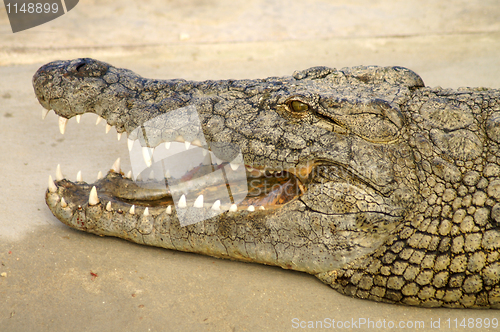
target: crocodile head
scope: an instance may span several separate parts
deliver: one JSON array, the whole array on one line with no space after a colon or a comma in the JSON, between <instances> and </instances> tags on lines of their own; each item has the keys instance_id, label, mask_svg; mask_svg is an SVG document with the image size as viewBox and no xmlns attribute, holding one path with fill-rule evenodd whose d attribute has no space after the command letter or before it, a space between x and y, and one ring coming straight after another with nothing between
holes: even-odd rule
<instances>
[{"instance_id":1,"label":"crocodile head","mask_svg":"<svg viewBox=\"0 0 500 332\"><path fill-rule=\"evenodd\" d=\"M403 68L360 67L342 71L320 67L294 73L293 77L278 78L195 82L180 80L155 80L145 79L128 70L116 68L102 62L90 59L78 59L70 61L56 61L41 67L34 76L33 83L37 98L44 107L60 116L60 128L63 133L67 119L87 113L96 113L120 133L127 133L130 146L140 146L155 155L157 151L175 142L189 143L211 151L212 159L222 160L220 167L231 161L235 147L240 150L246 170L248 195L236 206L229 207L231 202L226 202L224 220L241 220L249 217L249 209L253 219L272 220L301 219L303 223L315 218L327 220L333 237L327 241L338 248L335 258L338 266L378 246L414 205L417 189L414 161L408 144L400 106L407 100L410 88L424 84L415 73ZM57 183L58 199L52 200L48 190L47 202L58 218L75 228L92 231L94 226L74 221L77 212L101 201L109 209L127 212L147 207L147 214L158 216L175 203L169 189L159 189L154 183L165 184L165 180L137 180L137 174L126 177L115 164L106 177L93 184L63 180L58 174ZM179 112L169 119L162 116L184 109L195 109L201 127L191 126L188 122L178 125ZM187 196L186 206L192 206L199 195L204 195L203 207L208 210L218 198L209 196L214 184ZM186 170L184 177L195 178L207 173L202 169L215 166L203 165ZM315 267L314 271L330 270L333 263L329 260L323 267ZM97 196L91 197L92 186L96 188ZM146 156L145 165L153 167L150 160ZM241 188L237 187L230 194L236 195Z\"/></svg>"},{"instance_id":2,"label":"crocodile head","mask_svg":"<svg viewBox=\"0 0 500 332\"><path fill-rule=\"evenodd\" d=\"M462 214L462 183L472 183L487 158L483 155L500 140L498 112L490 112L483 116L473 113L467 103L478 99L472 90L461 94L424 88L420 77L408 69L397 67L356 67L337 70L320 66L297 72L290 77L249 80L194 81L145 79L130 71L91 59L78 59L69 61L58 61L42 66L33 77L35 93L42 106L60 116L60 128L63 133L68 119L94 112L121 135L126 132L130 150L138 148L144 157L140 171L144 175L122 173L117 162L106 176L91 184L63 179L59 171L55 182L50 179L46 197L47 204L57 218L72 227L97 234L116 236L146 244L280 266L316 274L324 281L346 294L383 301L419 305L425 303L455 306L474 306L435 298L428 300L407 293L406 287L428 292L425 284L415 284L413 274L403 278L391 264L398 257L397 264L420 271L419 263L427 254L434 263L437 249L448 262L453 259L449 244L458 236L450 221L454 214ZM174 155L167 164L157 155L178 144L205 153L209 162L186 167L180 175L170 178L164 173L182 161ZM484 203L489 207L480 209L490 221L500 217L500 205L495 203L500 180L491 179ZM224 169L224 182L207 180L205 175ZM243 179L230 186L227 181L233 173L244 169ZM162 161L162 175L143 180ZM204 220L181 228L178 219ZM387 278L393 273L398 282L386 290ZM446 279L445 287L462 289L455 281ZM230 194L226 202L216 196L222 189ZM176 185L184 194L177 202L173 189ZM496 157L489 157L496 168L500 173ZM427 269L421 273L441 275L436 271ZM478 233L487 229L478 221ZM494 274L487 282L498 283ZM436 231L426 230L430 222ZM496 230L492 237L500 238Z\"/></svg>"}]
</instances>

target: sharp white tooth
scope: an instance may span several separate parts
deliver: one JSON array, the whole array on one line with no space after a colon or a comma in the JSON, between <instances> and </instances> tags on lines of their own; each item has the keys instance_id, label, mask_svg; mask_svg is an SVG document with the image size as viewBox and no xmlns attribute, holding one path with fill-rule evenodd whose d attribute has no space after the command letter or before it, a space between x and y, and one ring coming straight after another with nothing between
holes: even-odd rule
<instances>
[{"instance_id":1,"label":"sharp white tooth","mask_svg":"<svg viewBox=\"0 0 500 332\"><path fill-rule=\"evenodd\" d=\"M186 202L186 198L184 194L180 197L178 204L178 207L181 208L186 208L187 206Z\"/></svg>"},{"instance_id":2,"label":"sharp white tooth","mask_svg":"<svg viewBox=\"0 0 500 332\"><path fill-rule=\"evenodd\" d=\"M80 115L76 115L76 122L79 123L80 123L81 119L81 115L79 114Z\"/></svg>"},{"instance_id":3,"label":"sharp white tooth","mask_svg":"<svg viewBox=\"0 0 500 332\"><path fill-rule=\"evenodd\" d=\"M132 177L132 171L130 171L132 170L128 171L125 177L131 179Z\"/></svg>"},{"instance_id":4,"label":"sharp white tooth","mask_svg":"<svg viewBox=\"0 0 500 332\"><path fill-rule=\"evenodd\" d=\"M66 126L68 122L68 119L61 117L59 117L59 129L61 134L64 134L65 132Z\"/></svg>"},{"instance_id":5,"label":"sharp white tooth","mask_svg":"<svg viewBox=\"0 0 500 332\"><path fill-rule=\"evenodd\" d=\"M181 142L181 143L185 141L182 135L178 135L180 136L177 136L176 141Z\"/></svg>"},{"instance_id":6,"label":"sharp white tooth","mask_svg":"<svg viewBox=\"0 0 500 332\"><path fill-rule=\"evenodd\" d=\"M171 175L168 169L167 170L165 173L165 178L167 178L167 179L171 177Z\"/></svg>"},{"instance_id":7,"label":"sharp white tooth","mask_svg":"<svg viewBox=\"0 0 500 332\"><path fill-rule=\"evenodd\" d=\"M151 170L150 175L149 173L149 178L147 179L151 180L154 180L155 179L154 170Z\"/></svg>"},{"instance_id":8,"label":"sharp white tooth","mask_svg":"<svg viewBox=\"0 0 500 332\"><path fill-rule=\"evenodd\" d=\"M201 141L198 139L196 139L192 141L191 144L195 146L201 147Z\"/></svg>"},{"instance_id":9,"label":"sharp white tooth","mask_svg":"<svg viewBox=\"0 0 500 332\"><path fill-rule=\"evenodd\" d=\"M132 205L132 206L129 211L130 214L134 215L135 213L135 205Z\"/></svg>"},{"instance_id":10,"label":"sharp white tooth","mask_svg":"<svg viewBox=\"0 0 500 332\"><path fill-rule=\"evenodd\" d=\"M121 169L120 168L120 158L117 158L117 159L112 166L111 170L117 173L120 173Z\"/></svg>"},{"instance_id":11,"label":"sharp white tooth","mask_svg":"<svg viewBox=\"0 0 500 332\"><path fill-rule=\"evenodd\" d=\"M112 211L111 205L111 201L108 201L107 205L106 206L106 210L108 211Z\"/></svg>"},{"instance_id":12,"label":"sharp white tooth","mask_svg":"<svg viewBox=\"0 0 500 332\"><path fill-rule=\"evenodd\" d=\"M187 141L183 142L185 143L185 147L187 151L188 150L191 144L191 142Z\"/></svg>"},{"instance_id":13,"label":"sharp white tooth","mask_svg":"<svg viewBox=\"0 0 500 332\"><path fill-rule=\"evenodd\" d=\"M211 160L208 158L203 158L201 162L201 165L204 166L210 166L211 164ZM204 149L203 151L205 151Z\"/></svg>"},{"instance_id":14,"label":"sharp white tooth","mask_svg":"<svg viewBox=\"0 0 500 332\"><path fill-rule=\"evenodd\" d=\"M142 175L140 174L136 177L136 181L142 181Z\"/></svg>"},{"instance_id":15,"label":"sharp white tooth","mask_svg":"<svg viewBox=\"0 0 500 332\"><path fill-rule=\"evenodd\" d=\"M96 188L97 187L93 186L90 192L89 197L89 205L95 205L99 203L98 195L97 194Z\"/></svg>"},{"instance_id":16,"label":"sharp white tooth","mask_svg":"<svg viewBox=\"0 0 500 332\"><path fill-rule=\"evenodd\" d=\"M215 165L219 165L223 164L223 161L214 155L213 154L212 160Z\"/></svg>"},{"instance_id":17,"label":"sharp white tooth","mask_svg":"<svg viewBox=\"0 0 500 332\"><path fill-rule=\"evenodd\" d=\"M117 133L117 140L120 141L122 136L122 133Z\"/></svg>"},{"instance_id":18,"label":"sharp white tooth","mask_svg":"<svg viewBox=\"0 0 500 332\"><path fill-rule=\"evenodd\" d=\"M150 167L152 164L152 158L153 152L152 154L152 149L147 147L142 147L142 151L143 157L147 167Z\"/></svg>"},{"instance_id":19,"label":"sharp white tooth","mask_svg":"<svg viewBox=\"0 0 500 332\"><path fill-rule=\"evenodd\" d=\"M203 156L206 156L208 152L208 150L204 149L202 149L202 152Z\"/></svg>"},{"instance_id":20,"label":"sharp white tooth","mask_svg":"<svg viewBox=\"0 0 500 332\"><path fill-rule=\"evenodd\" d=\"M63 180L64 177L61 170L60 164L58 164L56 168L56 180L59 181Z\"/></svg>"},{"instance_id":21,"label":"sharp white tooth","mask_svg":"<svg viewBox=\"0 0 500 332\"><path fill-rule=\"evenodd\" d=\"M54 182L51 176L52 175L49 175L48 186L49 191L51 192L55 192L57 191L57 187Z\"/></svg>"},{"instance_id":22,"label":"sharp white tooth","mask_svg":"<svg viewBox=\"0 0 500 332\"><path fill-rule=\"evenodd\" d=\"M166 209L166 212L169 216L172 212L172 208L170 204Z\"/></svg>"},{"instance_id":23,"label":"sharp white tooth","mask_svg":"<svg viewBox=\"0 0 500 332\"><path fill-rule=\"evenodd\" d=\"M221 204L220 200L216 200L212 206L211 209L216 211L220 211L220 208Z\"/></svg>"},{"instance_id":24,"label":"sharp white tooth","mask_svg":"<svg viewBox=\"0 0 500 332\"><path fill-rule=\"evenodd\" d=\"M259 209L260 210L265 210L265 207L264 206L260 206Z\"/></svg>"},{"instance_id":25,"label":"sharp white tooth","mask_svg":"<svg viewBox=\"0 0 500 332\"><path fill-rule=\"evenodd\" d=\"M96 125L97 125L104 119L100 116L99 115L96 121Z\"/></svg>"},{"instance_id":26,"label":"sharp white tooth","mask_svg":"<svg viewBox=\"0 0 500 332\"><path fill-rule=\"evenodd\" d=\"M61 198L61 206L62 208L66 208L68 205L64 199L65 198Z\"/></svg>"},{"instance_id":27,"label":"sharp white tooth","mask_svg":"<svg viewBox=\"0 0 500 332\"><path fill-rule=\"evenodd\" d=\"M49 112L50 112L50 110L44 109L42 109L42 120L44 120Z\"/></svg>"},{"instance_id":28,"label":"sharp white tooth","mask_svg":"<svg viewBox=\"0 0 500 332\"><path fill-rule=\"evenodd\" d=\"M108 124L106 124L106 129L105 130L106 134L109 133L110 129L111 131L112 126Z\"/></svg>"},{"instance_id":29,"label":"sharp white tooth","mask_svg":"<svg viewBox=\"0 0 500 332\"><path fill-rule=\"evenodd\" d=\"M127 144L129 152L132 150L134 142L134 140L128 139L127 140Z\"/></svg>"},{"instance_id":30,"label":"sharp white tooth","mask_svg":"<svg viewBox=\"0 0 500 332\"><path fill-rule=\"evenodd\" d=\"M78 172L76 177L76 181L78 182L82 182L83 181L82 176L81 170L79 171Z\"/></svg>"},{"instance_id":31,"label":"sharp white tooth","mask_svg":"<svg viewBox=\"0 0 500 332\"><path fill-rule=\"evenodd\" d=\"M232 204L229 209L229 212L236 212L237 210L237 206L236 204Z\"/></svg>"},{"instance_id":32,"label":"sharp white tooth","mask_svg":"<svg viewBox=\"0 0 500 332\"><path fill-rule=\"evenodd\" d=\"M165 142L164 144L166 149L168 149L166 150L170 149L171 142Z\"/></svg>"},{"instance_id":33,"label":"sharp white tooth","mask_svg":"<svg viewBox=\"0 0 500 332\"><path fill-rule=\"evenodd\" d=\"M97 176L97 180L99 180L103 178L103 175L101 171L99 171Z\"/></svg>"},{"instance_id":34,"label":"sharp white tooth","mask_svg":"<svg viewBox=\"0 0 500 332\"><path fill-rule=\"evenodd\" d=\"M149 212L148 207L146 207L143 213L143 216L147 217L148 215L149 217Z\"/></svg>"},{"instance_id":35,"label":"sharp white tooth","mask_svg":"<svg viewBox=\"0 0 500 332\"><path fill-rule=\"evenodd\" d=\"M230 163L230 166L233 171L235 171L239 168L240 164Z\"/></svg>"},{"instance_id":36,"label":"sharp white tooth","mask_svg":"<svg viewBox=\"0 0 500 332\"><path fill-rule=\"evenodd\" d=\"M255 211L255 207L253 205L249 205L251 206L248 206L247 211L254 212Z\"/></svg>"},{"instance_id":37,"label":"sharp white tooth","mask_svg":"<svg viewBox=\"0 0 500 332\"><path fill-rule=\"evenodd\" d=\"M193 206L196 208L203 208L203 195L199 195L197 199L195 201Z\"/></svg>"}]
</instances>

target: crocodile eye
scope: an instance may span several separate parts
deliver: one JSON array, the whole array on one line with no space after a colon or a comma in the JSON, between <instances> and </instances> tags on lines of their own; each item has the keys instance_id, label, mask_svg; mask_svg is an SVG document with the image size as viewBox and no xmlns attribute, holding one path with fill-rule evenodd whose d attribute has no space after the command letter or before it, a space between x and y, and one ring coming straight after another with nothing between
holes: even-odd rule
<instances>
[{"instance_id":1,"label":"crocodile eye","mask_svg":"<svg viewBox=\"0 0 500 332\"><path fill-rule=\"evenodd\" d=\"M307 111L311 108L310 107L309 105L298 100L291 100L287 102L287 108L289 112L291 112L294 117L303 117L307 115Z\"/></svg>"},{"instance_id":2,"label":"crocodile eye","mask_svg":"<svg viewBox=\"0 0 500 332\"><path fill-rule=\"evenodd\" d=\"M306 112L309 108L309 105L306 104L299 101L292 101L290 105L292 110L295 112L300 113Z\"/></svg>"}]
</instances>

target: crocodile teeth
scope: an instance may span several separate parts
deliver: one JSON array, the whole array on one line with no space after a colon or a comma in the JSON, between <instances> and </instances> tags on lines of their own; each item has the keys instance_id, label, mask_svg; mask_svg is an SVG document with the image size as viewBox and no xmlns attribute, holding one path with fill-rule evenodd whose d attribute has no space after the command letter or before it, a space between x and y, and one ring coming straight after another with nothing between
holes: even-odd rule
<instances>
[{"instance_id":1,"label":"crocodile teeth","mask_svg":"<svg viewBox=\"0 0 500 332\"><path fill-rule=\"evenodd\" d=\"M134 215L135 213L135 205L132 205L132 206L129 211L130 214Z\"/></svg>"},{"instance_id":2,"label":"crocodile teeth","mask_svg":"<svg viewBox=\"0 0 500 332\"><path fill-rule=\"evenodd\" d=\"M203 208L203 195L199 195L197 199L195 201L193 205L196 208Z\"/></svg>"},{"instance_id":3,"label":"crocodile teeth","mask_svg":"<svg viewBox=\"0 0 500 332\"><path fill-rule=\"evenodd\" d=\"M149 217L149 212L148 207L146 207L143 213L143 216L147 217L148 215Z\"/></svg>"},{"instance_id":4,"label":"crocodile teeth","mask_svg":"<svg viewBox=\"0 0 500 332\"><path fill-rule=\"evenodd\" d=\"M99 180L103 178L103 175L101 171L99 171L97 176L97 180Z\"/></svg>"},{"instance_id":5,"label":"crocodile teeth","mask_svg":"<svg viewBox=\"0 0 500 332\"><path fill-rule=\"evenodd\" d=\"M131 151L133 147L134 141L130 139L127 139L127 144L129 152Z\"/></svg>"},{"instance_id":6,"label":"crocodile teeth","mask_svg":"<svg viewBox=\"0 0 500 332\"><path fill-rule=\"evenodd\" d=\"M148 178L150 180L154 180L155 179L154 170L151 170L151 171Z\"/></svg>"},{"instance_id":7,"label":"crocodile teeth","mask_svg":"<svg viewBox=\"0 0 500 332\"><path fill-rule=\"evenodd\" d=\"M137 174L136 181L142 181L142 176L140 173L138 176Z\"/></svg>"},{"instance_id":8,"label":"crocodile teeth","mask_svg":"<svg viewBox=\"0 0 500 332\"><path fill-rule=\"evenodd\" d=\"M81 119L81 115L79 114L77 115L76 116L76 122L79 123L80 123Z\"/></svg>"},{"instance_id":9,"label":"crocodile teeth","mask_svg":"<svg viewBox=\"0 0 500 332\"><path fill-rule=\"evenodd\" d=\"M120 141L122 136L122 133L117 133L117 140Z\"/></svg>"},{"instance_id":10,"label":"crocodile teeth","mask_svg":"<svg viewBox=\"0 0 500 332\"><path fill-rule=\"evenodd\" d=\"M166 209L166 212L169 216L172 212L172 208L170 204Z\"/></svg>"},{"instance_id":11,"label":"crocodile teeth","mask_svg":"<svg viewBox=\"0 0 500 332\"><path fill-rule=\"evenodd\" d=\"M216 165L220 165L224 162L222 160L217 157L213 154L212 155L212 163Z\"/></svg>"},{"instance_id":12,"label":"crocodile teeth","mask_svg":"<svg viewBox=\"0 0 500 332\"><path fill-rule=\"evenodd\" d=\"M152 164L152 157L154 150L148 147L143 147L142 150L143 157L147 167L150 167Z\"/></svg>"},{"instance_id":13,"label":"crocodile teeth","mask_svg":"<svg viewBox=\"0 0 500 332\"><path fill-rule=\"evenodd\" d=\"M93 186L90 192L89 197L89 205L96 205L100 202L99 201L97 193L96 188L97 187Z\"/></svg>"},{"instance_id":14,"label":"crocodile teeth","mask_svg":"<svg viewBox=\"0 0 500 332\"><path fill-rule=\"evenodd\" d=\"M131 179L132 177L132 172L133 171L129 170L126 175L125 177Z\"/></svg>"},{"instance_id":15,"label":"crocodile teeth","mask_svg":"<svg viewBox=\"0 0 500 332\"><path fill-rule=\"evenodd\" d=\"M237 206L236 204L232 204L229 209L229 212L236 212L237 210Z\"/></svg>"},{"instance_id":16,"label":"crocodile teeth","mask_svg":"<svg viewBox=\"0 0 500 332\"><path fill-rule=\"evenodd\" d=\"M56 180L59 181L63 180L64 177L63 176L60 165L59 163L56 168Z\"/></svg>"},{"instance_id":17,"label":"crocodile teeth","mask_svg":"<svg viewBox=\"0 0 500 332\"><path fill-rule=\"evenodd\" d=\"M235 171L239 168L240 164L232 163L230 163L230 166L233 171Z\"/></svg>"},{"instance_id":18,"label":"crocodile teeth","mask_svg":"<svg viewBox=\"0 0 500 332\"><path fill-rule=\"evenodd\" d=\"M111 205L111 201L108 201L107 205L106 206L106 210L108 211L112 211Z\"/></svg>"},{"instance_id":19,"label":"crocodile teeth","mask_svg":"<svg viewBox=\"0 0 500 332\"><path fill-rule=\"evenodd\" d=\"M120 173L121 169L120 168L120 158L117 158L113 165L112 166L111 170L117 173Z\"/></svg>"},{"instance_id":20,"label":"crocodile teeth","mask_svg":"<svg viewBox=\"0 0 500 332\"><path fill-rule=\"evenodd\" d=\"M178 204L178 207L181 208L186 208L187 206L186 202L186 198L184 194L180 197Z\"/></svg>"},{"instance_id":21,"label":"crocodile teeth","mask_svg":"<svg viewBox=\"0 0 500 332\"><path fill-rule=\"evenodd\" d=\"M249 205L251 206L248 206L247 211L254 212L255 211L255 207L253 205Z\"/></svg>"},{"instance_id":22,"label":"crocodile teeth","mask_svg":"<svg viewBox=\"0 0 500 332\"><path fill-rule=\"evenodd\" d=\"M68 205L62 196L61 201L61 206L62 208L66 208Z\"/></svg>"},{"instance_id":23,"label":"crocodile teeth","mask_svg":"<svg viewBox=\"0 0 500 332\"><path fill-rule=\"evenodd\" d=\"M51 192L55 192L57 191L57 187L54 182L51 176L52 175L49 175L48 186L49 191Z\"/></svg>"},{"instance_id":24,"label":"crocodile teeth","mask_svg":"<svg viewBox=\"0 0 500 332\"><path fill-rule=\"evenodd\" d=\"M61 134L64 134L65 132L68 121L68 119L61 117L59 117L59 129Z\"/></svg>"},{"instance_id":25,"label":"crocodile teeth","mask_svg":"<svg viewBox=\"0 0 500 332\"><path fill-rule=\"evenodd\" d=\"M100 116L99 115L96 121L96 125L97 125L104 119Z\"/></svg>"},{"instance_id":26,"label":"crocodile teeth","mask_svg":"<svg viewBox=\"0 0 500 332\"><path fill-rule=\"evenodd\" d=\"M106 134L109 133L110 129L111 131L112 126L108 124L106 124L106 129L105 130Z\"/></svg>"},{"instance_id":27,"label":"crocodile teeth","mask_svg":"<svg viewBox=\"0 0 500 332\"><path fill-rule=\"evenodd\" d=\"M191 144L195 146L201 147L201 141L198 139L196 139L192 141Z\"/></svg>"},{"instance_id":28,"label":"crocodile teeth","mask_svg":"<svg viewBox=\"0 0 500 332\"><path fill-rule=\"evenodd\" d=\"M170 148L171 142L165 142L164 144L166 149L169 150Z\"/></svg>"},{"instance_id":29,"label":"crocodile teeth","mask_svg":"<svg viewBox=\"0 0 500 332\"><path fill-rule=\"evenodd\" d=\"M191 142L187 141L183 142L185 143L185 147L187 151L188 150L191 144Z\"/></svg>"},{"instance_id":30,"label":"crocodile teeth","mask_svg":"<svg viewBox=\"0 0 500 332\"><path fill-rule=\"evenodd\" d=\"M221 204L220 200L216 200L212 206L211 209L215 211L220 211L220 208Z\"/></svg>"},{"instance_id":31,"label":"crocodile teeth","mask_svg":"<svg viewBox=\"0 0 500 332\"><path fill-rule=\"evenodd\" d=\"M81 182L83 181L82 176L81 170L79 171L78 172L76 176L76 180L77 182Z\"/></svg>"},{"instance_id":32,"label":"crocodile teeth","mask_svg":"<svg viewBox=\"0 0 500 332\"><path fill-rule=\"evenodd\" d=\"M265 207L264 206L260 206L259 209L260 210L265 210Z\"/></svg>"},{"instance_id":33,"label":"crocodile teeth","mask_svg":"<svg viewBox=\"0 0 500 332\"><path fill-rule=\"evenodd\" d=\"M165 178L167 178L167 179L171 177L170 171L167 169L167 171L165 173Z\"/></svg>"},{"instance_id":34,"label":"crocodile teeth","mask_svg":"<svg viewBox=\"0 0 500 332\"><path fill-rule=\"evenodd\" d=\"M50 110L44 109L42 109L42 120L44 120L49 112L50 112Z\"/></svg>"}]
</instances>

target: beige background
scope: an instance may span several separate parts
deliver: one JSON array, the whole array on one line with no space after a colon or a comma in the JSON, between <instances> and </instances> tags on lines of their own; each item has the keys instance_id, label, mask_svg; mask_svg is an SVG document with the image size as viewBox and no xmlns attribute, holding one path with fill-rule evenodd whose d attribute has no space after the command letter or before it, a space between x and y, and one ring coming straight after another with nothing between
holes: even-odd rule
<instances>
[{"instance_id":1,"label":"beige background","mask_svg":"<svg viewBox=\"0 0 500 332\"><path fill-rule=\"evenodd\" d=\"M420 1L412 5L405 1L333 0L283 1L180 0L164 1L137 1L83 0L71 11L58 19L32 29L12 34L4 7L0 9L0 221L0 272L7 275L0 278L0 331L293 331L292 318L312 322L329 318L344 321L364 319L399 322L425 321L425 331L430 329L430 322L440 321L441 328L432 331L449 331L447 320L500 317L497 311L426 309L381 304L344 297L307 274L259 265L220 260L197 255L141 246L112 238L102 238L69 229L52 216L43 199L48 177L59 162L68 178L75 179L78 170L82 170L84 180L91 182L99 170L106 171L119 155L128 170L125 139L118 143L114 134L104 135L104 124L95 127L95 115L84 116L80 125L71 120L64 136L59 134L56 117L52 112L44 122L31 86L31 77L39 66L52 60L79 57L92 57L131 69L146 77L195 79L248 78L289 75L295 70L321 65L340 68L355 65L398 65L410 68L420 74L427 85L448 87L471 86L500 87L500 3L496 1ZM359 328L342 330L373 331L378 329ZM481 327L467 331L487 331Z\"/></svg>"}]
</instances>

